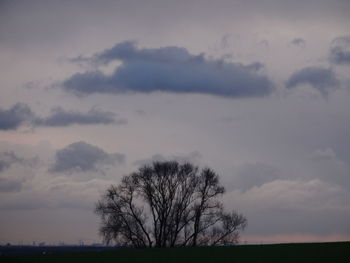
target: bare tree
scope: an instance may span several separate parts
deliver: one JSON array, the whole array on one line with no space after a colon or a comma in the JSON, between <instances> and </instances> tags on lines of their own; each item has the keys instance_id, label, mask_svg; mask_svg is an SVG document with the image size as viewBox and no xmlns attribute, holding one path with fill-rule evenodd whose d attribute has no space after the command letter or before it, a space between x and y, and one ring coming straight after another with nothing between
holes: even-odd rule
<instances>
[{"instance_id":1,"label":"bare tree","mask_svg":"<svg viewBox=\"0 0 350 263\"><path fill-rule=\"evenodd\" d=\"M224 211L222 203L219 199L224 193L224 187L220 185L219 176L209 168L200 169L189 163L181 164L175 161L157 162L141 167L138 171L123 177L120 184L109 188L96 205L96 213L100 215L102 221L100 231L106 242L113 242L118 245L123 245L135 247L163 247L186 246L231 244L238 242L239 232L246 227L247 221L245 217L233 211L229 213Z\"/></svg>"}]
</instances>

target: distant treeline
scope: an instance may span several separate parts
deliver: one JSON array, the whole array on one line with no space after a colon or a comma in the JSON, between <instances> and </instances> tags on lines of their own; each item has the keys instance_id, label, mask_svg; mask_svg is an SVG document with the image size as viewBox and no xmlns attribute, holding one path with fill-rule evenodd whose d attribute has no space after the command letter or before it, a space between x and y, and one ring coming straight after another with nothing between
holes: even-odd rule
<instances>
[{"instance_id":1,"label":"distant treeline","mask_svg":"<svg viewBox=\"0 0 350 263\"><path fill-rule=\"evenodd\" d=\"M94 252L102 251L106 251L118 249L118 247L104 246L80 246L76 245L66 246L22 246L13 245L9 246L0 246L0 256L5 256L28 255L40 255L38 254L44 255L49 254L66 253L83 252L96 251Z\"/></svg>"},{"instance_id":2,"label":"distant treeline","mask_svg":"<svg viewBox=\"0 0 350 263\"><path fill-rule=\"evenodd\" d=\"M105 248L95 247L96 251L91 251L92 247L71 247L73 251L66 250L67 253L54 253L46 255L32 255L0 256L0 263L62 263L60 262L71 263L84 262L84 263L107 262L130 263L179 263L211 263L215 262L226 263L238 262L243 263L282 263L305 263L314 263L349 262L350 242L340 242L338 243L319 243L297 244L261 245L216 246L204 247L160 248L134 249L120 249L113 251L101 251L101 249L111 250L113 248ZM87 252L75 253L68 252L78 252L78 248ZM63 252L70 247L61 247ZM52 248L60 249L60 247L44 247L49 249ZM38 247L32 247L34 250Z\"/></svg>"}]
</instances>

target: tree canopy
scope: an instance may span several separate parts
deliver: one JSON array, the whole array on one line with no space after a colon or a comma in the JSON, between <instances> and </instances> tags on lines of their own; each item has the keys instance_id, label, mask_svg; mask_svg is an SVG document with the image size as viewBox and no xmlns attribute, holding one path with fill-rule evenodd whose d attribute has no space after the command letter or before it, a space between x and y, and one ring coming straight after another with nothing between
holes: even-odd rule
<instances>
[{"instance_id":1,"label":"tree canopy","mask_svg":"<svg viewBox=\"0 0 350 263\"><path fill-rule=\"evenodd\" d=\"M232 244L238 242L239 232L246 227L247 221L244 216L234 211L226 212L220 199L225 191L224 187L220 184L218 175L210 168L201 169L190 163L180 163L176 161L164 161L142 166L137 171L123 177L119 185L113 185L108 188L96 205L96 212L101 218L101 225L100 232L107 243L113 242L117 245L137 247L164 247L210 245Z\"/></svg>"}]
</instances>

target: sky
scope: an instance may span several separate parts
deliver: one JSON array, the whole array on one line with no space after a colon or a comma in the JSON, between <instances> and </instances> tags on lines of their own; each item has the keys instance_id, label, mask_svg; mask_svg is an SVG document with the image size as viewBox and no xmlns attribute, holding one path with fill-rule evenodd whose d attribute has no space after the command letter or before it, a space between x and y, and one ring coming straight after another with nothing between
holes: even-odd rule
<instances>
[{"instance_id":1,"label":"sky","mask_svg":"<svg viewBox=\"0 0 350 263\"><path fill-rule=\"evenodd\" d=\"M93 212L95 204L109 185L118 183L122 176L137 170L139 166L157 160L189 161L201 167L209 166L219 174L226 191L223 201L227 209L234 209L248 217L248 227L242 234L241 241L251 243L331 241L350 240L350 16L350 2L346 0L310 0L280 1L274 0L162 1L158 0L82 1L0 0L0 243L27 244L44 241L48 243L99 243L99 217Z\"/></svg>"}]
</instances>

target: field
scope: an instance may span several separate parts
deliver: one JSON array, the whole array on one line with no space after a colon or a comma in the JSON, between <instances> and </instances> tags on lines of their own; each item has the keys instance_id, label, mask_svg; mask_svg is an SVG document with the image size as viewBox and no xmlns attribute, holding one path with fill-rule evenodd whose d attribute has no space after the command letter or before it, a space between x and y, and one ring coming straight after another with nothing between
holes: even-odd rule
<instances>
[{"instance_id":1,"label":"field","mask_svg":"<svg viewBox=\"0 0 350 263\"><path fill-rule=\"evenodd\" d=\"M241 262L266 262L270 263L277 262L281 263L296 262L319 262L326 262L330 263L337 262L350 262L350 242L341 242L337 243L320 243L298 244L260 245L246 245L222 247L173 248L169 249L122 249L114 251L92 252L67 253L61 254L21 256L0 257L1 263L10 262L30 262L34 263L47 262L72 262L76 263L80 262L89 263L89 262L108 263L114 262L118 263L129 262L151 263L158 262L173 263L177 262L184 263L189 262L193 263L198 262L202 263Z\"/></svg>"}]
</instances>

